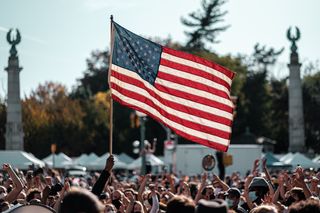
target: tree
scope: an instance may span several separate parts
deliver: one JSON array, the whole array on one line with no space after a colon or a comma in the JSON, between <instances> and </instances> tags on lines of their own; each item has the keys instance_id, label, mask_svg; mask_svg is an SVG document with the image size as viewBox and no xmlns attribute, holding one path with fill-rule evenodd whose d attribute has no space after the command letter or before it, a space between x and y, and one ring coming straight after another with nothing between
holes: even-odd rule
<instances>
[{"instance_id":1,"label":"tree","mask_svg":"<svg viewBox=\"0 0 320 213\"><path fill-rule=\"evenodd\" d=\"M212 43L218 43L217 36L219 33L224 31L230 26L217 26L219 23L224 21L223 17L227 14L227 11L221 11L221 6L227 1L223 0L202 0L202 8L196 12L191 12L189 15L189 19L181 18L181 22L188 27L195 29L190 32L186 32L186 34L189 38L187 45L188 48L203 49L205 46L205 41Z\"/></svg>"},{"instance_id":2,"label":"tree","mask_svg":"<svg viewBox=\"0 0 320 213\"><path fill-rule=\"evenodd\" d=\"M284 48L282 48L278 50L276 50L273 48L266 49L266 47L265 45L261 47L259 43L257 43L254 47L254 51L253 56L254 64L257 66L258 70L263 70L261 71L267 72L268 68L268 66L273 65L275 64L278 58L281 54L283 52Z\"/></svg>"},{"instance_id":3,"label":"tree","mask_svg":"<svg viewBox=\"0 0 320 213\"><path fill-rule=\"evenodd\" d=\"M86 98L90 97L95 94L102 91L106 92L109 89L108 80L109 54L108 50L101 51L97 50L91 53L91 57L86 60L87 65L87 69L85 70L84 75L82 78L78 79L78 85L74 88L71 96L74 97L82 98Z\"/></svg>"},{"instance_id":4,"label":"tree","mask_svg":"<svg viewBox=\"0 0 320 213\"><path fill-rule=\"evenodd\" d=\"M304 77L303 82L304 115L305 125L306 147L311 148L318 153L320 153L320 124L319 126L320 115L318 112L320 108L320 70L319 70L313 74L308 75Z\"/></svg>"},{"instance_id":5,"label":"tree","mask_svg":"<svg viewBox=\"0 0 320 213\"><path fill-rule=\"evenodd\" d=\"M249 127L253 134L257 136L265 136L270 134L271 123L269 114L271 105L270 98L266 76L266 72L254 72L250 71L252 72L248 72L247 78L242 90L245 99L244 102L245 111L243 119L246 121L242 127L242 128Z\"/></svg>"},{"instance_id":6,"label":"tree","mask_svg":"<svg viewBox=\"0 0 320 213\"><path fill-rule=\"evenodd\" d=\"M288 128L289 130L288 121L288 93L287 78L282 79L270 79L270 85L271 89L270 90L271 106L270 110L271 124L270 136L269 137L276 141L275 150L276 153L286 152L288 150L289 142L289 137Z\"/></svg>"},{"instance_id":7,"label":"tree","mask_svg":"<svg viewBox=\"0 0 320 213\"><path fill-rule=\"evenodd\" d=\"M83 144L87 142L86 137L84 137L85 132L82 131L84 126L82 121L84 114L81 108L78 100L73 100L69 98L65 87L59 84L48 82L43 85L39 85L38 88L22 101L22 107L24 131L25 150L34 154L39 157L44 157L50 153L50 145L53 143L57 143L58 151L62 151L68 154L73 154L82 152Z\"/></svg>"}]
</instances>

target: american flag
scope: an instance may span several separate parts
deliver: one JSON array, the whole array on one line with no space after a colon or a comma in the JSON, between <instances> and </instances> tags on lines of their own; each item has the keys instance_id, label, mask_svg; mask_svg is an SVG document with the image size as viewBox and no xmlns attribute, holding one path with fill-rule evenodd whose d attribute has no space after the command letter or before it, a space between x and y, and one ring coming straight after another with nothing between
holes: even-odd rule
<instances>
[{"instance_id":1,"label":"american flag","mask_svg":"<svg viewBox=\"0 0 320 213\"><path fill-rule=\"evenodd\" d=\"M109 82L113 99L124 105L144 113L167 126L181 136L194 142L222 151L227 151L230 142L232 121L233 121L233 104L230 98L230 92L232 80L235 74L231 71L217 64L199 57L190 54L165 47L143 38L133 33L112 21L112 62L109 77Z\"/></svg>"}]
</instances>

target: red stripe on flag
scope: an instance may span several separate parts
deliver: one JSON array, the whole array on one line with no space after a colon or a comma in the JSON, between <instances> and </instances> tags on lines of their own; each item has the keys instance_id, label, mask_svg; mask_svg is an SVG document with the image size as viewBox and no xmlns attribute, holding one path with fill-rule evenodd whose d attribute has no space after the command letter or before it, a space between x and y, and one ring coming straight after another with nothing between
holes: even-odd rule
<instances>
[{"instance_id":1,"label":"red stripe on flag","mask_svg":"<svg viewBox=\"0 0 320 213\"><path fill-rule=\"evenodd\" d=\"M221 103L204 97L200 97L200 96L188 93L174 89L166 87L162 85L155 83L155 88L162 92L167 93L173 95L177 97L183 98L192 101L196 101L196 102L222 110L232 114L233 112L233 108L224 104Z\"/></svg>"},{"instance_id":2,"label":"red stripe on flag","mask_svg":"<svg viewBox=\"0 0 320 213\"><path fill-rule=\"evenodd\" d=\"M191 79L187 79L179 77L175 75L173 75L159 71L157 77L158 78L173 82L179 84L192 88L208 92L209 93L216 95L229 100L229 96L225 92L214 88L207 85L196 82Z\"/></svg>"},{"instance_id":3,"label":"red stripe on flag","mask_svg":"<svg viewBox=\"0 0 320 213\"><path fill-rule=\"evenodd\" d=\"M175 131L174 132L181 136L186 138L192 141L203 145L208 147L226 152L228 149L229 144L227 145L222 145L222 144L196 137L193 135L191 135L186 132L181 131L173 126L171 126L165 123L158 117L150 113L144 109L137 106L124 101L116 96L117 95L112 94L112 98L121 104L127 106L131 108L149 115L154 119L159 122L162 123L167 126L171 129Z\"/></svg>"},{"instance_id":4,"label":"red stripe on flag","mask_svg":"<svg viewBox=\"0 0 320 213\"><path fill-rule=\"evenodd\" d=\"M235 75L236 74L231 71L221 66L210 61L199 57L188 53L175 50L165 47L163 47L163 52L174 56L192 61L206 66L214 69L222 73L232 80L234 77Z\"/></svg>"},{"instance_id":5,"label":"red stripe on flag","mask_svg":"<svg viewBox=\"0 0 320 213\"><path fill-rule=\"evenodd\" d=\"M161 58L160 64L164 66L165 66L178 70L195 75L199 76L212 81L223 86L227 89L230 90L231 87L230 86L227 82L216 76L207 72L202 71L202 70L191 67L181 64Z\"/></svg>"},{"instance_id":6,"label":"red stripe on flag","mask_svg":"<svg viewBox=\"0 0 320 213\"><path fill-rule=\"evenodd\" d=\"M196 115L203 118L219 123L230 126L232 125L232 121L231 120L224 117L222 117L218 115L214 115L210 113L184 105L173 102L168 100L161 97L156 93L148 88L144 86L143 82L142 82L138 80L119 73L114 71L110 75L120 80L129 84L134 85L147 91L149 95L153 97L163 104L168 106L172 108L192 115Z\"/></svg>"},{"instance_id":7,"label":"red stripe on flag","mask_svg":"<svg viewBox=\"0 0 320 213\"><path fill-rule=\"evenodd\" d=\"M221 130L197 123L189 121L183 118L177 116L173 114L169 113L162 108L160 107L147 97L144 96L129 90L127 90L111 82L111 85L113 89L126 96L144 103L145 104L159 112L162 116L170 120L183 125L184 126L195 130L213 135L225 139L230 139L230 134L229 132L225 132Z\"/></svg>"}]
</instances>

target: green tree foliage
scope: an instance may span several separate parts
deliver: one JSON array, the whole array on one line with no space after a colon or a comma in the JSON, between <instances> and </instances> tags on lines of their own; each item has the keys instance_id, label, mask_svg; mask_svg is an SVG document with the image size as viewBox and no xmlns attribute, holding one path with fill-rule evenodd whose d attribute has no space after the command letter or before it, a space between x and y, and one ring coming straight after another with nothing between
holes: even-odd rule
<instances>
[{"instance_id":1,"label":"green tree foliage","mask_svg":"<svg viewBox=\"0 0 320 213\"><path fill-rule=\"evenodd\" d=\"M86 61L87 65L87 69L84 71L84 75L82 78L78 79L78 84L74 89L71 96L74 97L82 98L86 98L91 96L97 93L97 92L104 91L106 92L109 88L108 82L107 81L109 62L109 51L107 50L102 51L96 50L91 53L91 57L89 57Z\"/></svg>"},{"instance_id":2,"label":"green tree foliage","mask_svg":"<svg viewBox=\"0 0 320 213\"><path fill-rule=\"evenodd\" d=\"M251 131L254 134L258 136L265 136L270 134L269 130L271 125L269 117L270 101L270 95L268 90L268 86L266 76L266 72L254 72L250 71L252 72L248 72L247 78L242 90L245 99L243 103L243 106L245 109L244 117L243 118L245 121L241 128L244 130L245 127L249 127Z\"/></svg>"},{"instance_id":3,"label":"green tree foliage","mask_svg":"<svg viewBox=\"0 0 320 213\"><path fill-rule=\"evenodd\" d=\"M192 28L191 32L185 32L189 39L187 43L187 47L197 49L203 49L205 46L205 42L207 41L210 43L218 43L217 36L220 32L224 31L230 26L221 26L218 24L224 21L223 17L227 14L227 11L221 11L221 6L227 1L223 0L202 0L202 8L196 12L190 12L188 19L184 18L181 18L182 23L188 27Z\"/></svg>"},{"instance_id":4,"label":"green tree foliage","mask_svg":"<svg viewBox=\"0 0 320 213\"><path fill-rule=\"evenodd\" d=\"M271 124L270 129L270 133L269 138L271 138L277 142L275 146L275 152L279 153L287 151L289 145L288 121L288 93L287 78L283 79L271 79L270 83L271 91L270 89L271 107L267 110L271 112L270 113Z\"/></svg>"},{"instance_id":5,"label":"green tree foliage","mask_svg":"<svg viewBox=\"0 0 320 213\"><path fill-rule=\"evenodd\" d=\"M311 74L304 77L303 82L303 88L304 110L305 128L306 144L308 148L312 148L318 153L320 153L320 127L319 123L320 119L320 115L318 112L320 108L320 70L314 74Z\"/></svg>"},{"instance_id":6,"label":"green tree foliage","mask_svg":"<svg viewBox=\"0 0 320 213\"><path fill-rule=\"evenodd\" d=\"M234 121L232 139L235 141L245 134L247 128L249 128L251 133L257 137L263 136L274 139L277 135L273 135L273 128L278 125L274 123L272 111L274 104L280 105L277 100L273 100L273 96L276 96L278 88L277 81L271 82L268 79L269 67L275 64L278 57L282 52L282 50L276 51L272 48L267 49L265 46L261 47L258 43L254 47L254 52L250 58L242 57L241 56L243 63L247 64L247 69L246 76L242 76L241 80L242 84L236 88L238 89L237 96L237 112ZM288 118L282 117L283 120ZM282 97L280 97L280 98L282 102Z\"/></svg>"},{"instance_id":7,"label":"green tree foliage","mask_svg":"<svg viewBox=\"0 0 320 213\"><path fill-rule=\"evenodd\" d=\"M279 49L281 50L276 50L273 48L266 49L266 46L262 46L261 48L259 43L257 43L254 47L254 51L253 55L254 65L258 66L257 68L262 71L267 72L268 70L268 66L273 65L275 64L278 58L281 54L283 52L284 48Z\"/></svg>"},{"instance_id":8,"label":"green tree foliage","mask_svg":"<svg viewBox=\"0 0 320 213\"><path fill-rule=\"evenodd\" d=\"M62 151L68 154L73 154L80 151L81 144L78 143L84 143L82 135L84 126L82 120L84 114L77 100L72 100L68 98L68 95L64 86L50 82L48 82L43 85L41 85L27 97L22 102L23 115L25 150L33 153L39 157L44 157L50 153L50 144L57 143L58 151Z\"/></svg>"}]
</instances>

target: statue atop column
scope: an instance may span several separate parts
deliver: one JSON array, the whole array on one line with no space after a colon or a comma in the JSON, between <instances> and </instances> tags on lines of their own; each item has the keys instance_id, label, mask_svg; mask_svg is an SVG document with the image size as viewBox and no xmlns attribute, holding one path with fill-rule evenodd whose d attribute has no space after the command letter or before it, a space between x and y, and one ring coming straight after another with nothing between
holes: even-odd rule
<instances>
[{"instance_id":1,"label":"statue atop column","mask_svg":"<svg viewBox=\"0 0 320 213\"><path fill-rule=\"evenodd\" d=\"M18 45L19 44L21 40L21 36L19 31L17 28L16 33L16 37L15 39L11 38L13 37L12 34L12 29L10 29L7 34L7 39L8 43L12 45L10 51L10 57L16 57L17 55L16 45Z\"/></svg>"},{"instance_id":2,"label":"statue atop column","mask_svg":"<svg viewBox=\"0 0 320 213\"><path fill-rule=\"evenodd\" d=\"M305 134L304 125L303 106L302 89L301 85L300 70L301 65L299 62L299 56L297 50L297 46L296 42L299 40L301 35L298 27L295 27L296 31L296 35L291 35L291 26L287 32L287 37L290 42L291 40L291 46L290 63L288 66L290 71L289 76L289 152L301 152L305 151Z\"/></svg>"},{"instance_id":3,"label":"statue atop column","mask_svg":"<svg viewBox=\"0 0 320 213\"><path fill-rule=\"evenodd\" d=\"M297 49L298 49L296 43L300 38L300 31L298 27L295 27L296 31L296 36L293 36L291 33L291 26L287 31L287 37L289 41L291 41L292 45L291 43L291 47L290 50L291 48L290 63L293 64L297 64L299 63Z\"/></svg>"},{"instance_id":4,"label":"statue atop column","mask_svg":"<svg viewBox=\"0 0 320 213\"><path fill-rule=\"evenodd\" d=\"M10 51L10 55L8 61L8 67L4 69L7 71L8 75L7 113L6 134L5 133L6 141L6 150L24 150L23 137L22 114L21 110L20 89L20 79L19 74L22 69L19 65L18 53L16 47L21 41L21 36L19 30L16 30L15 37L12 34L13 30L11 28L7 34L7 41L11 46Z\"/></svg>"}]
</instances>

